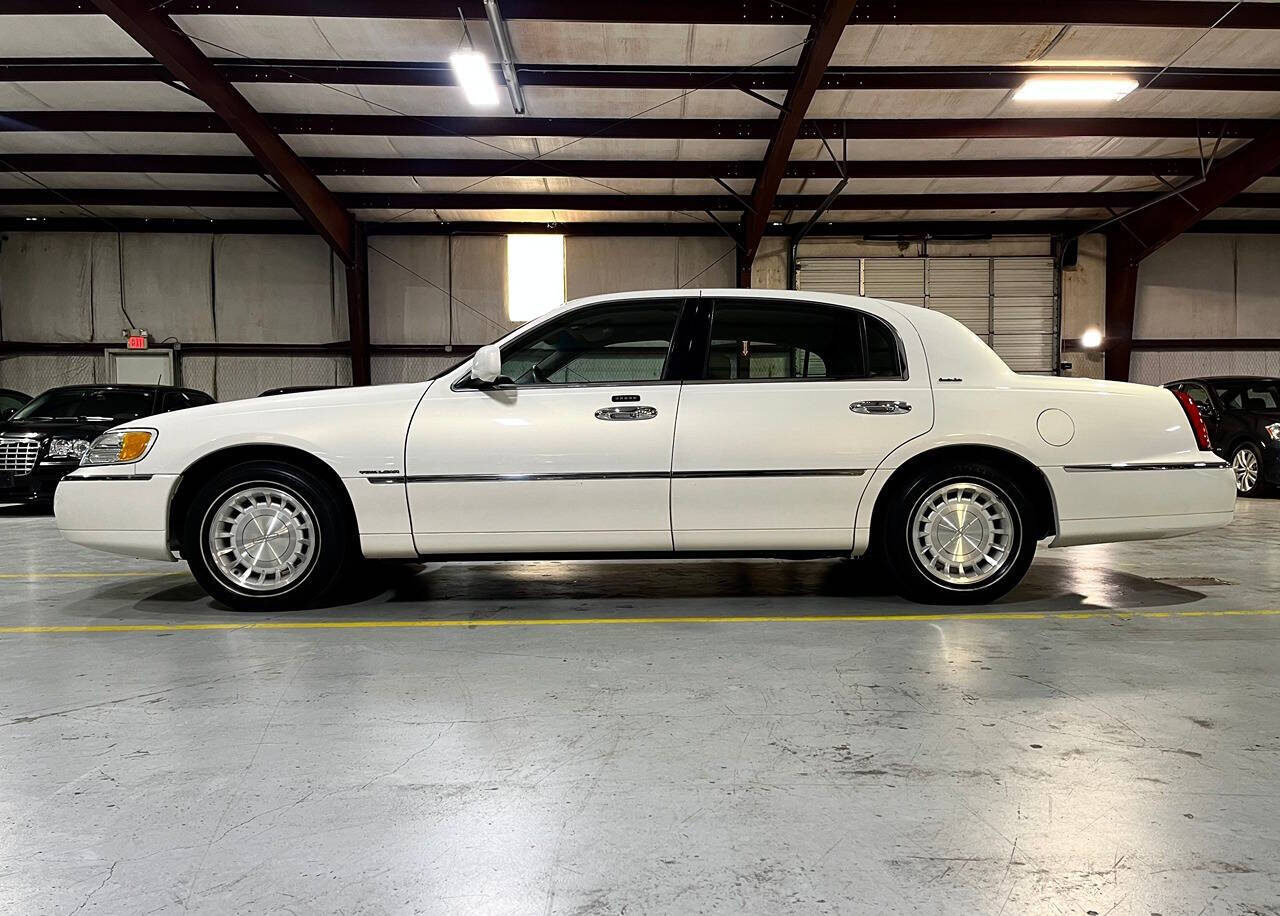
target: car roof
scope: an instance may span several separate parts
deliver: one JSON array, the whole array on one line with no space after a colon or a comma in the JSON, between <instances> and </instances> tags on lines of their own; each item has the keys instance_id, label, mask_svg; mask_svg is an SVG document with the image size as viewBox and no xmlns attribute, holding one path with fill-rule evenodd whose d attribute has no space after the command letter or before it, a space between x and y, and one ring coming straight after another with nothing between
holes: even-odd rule
<instances>
[{"instance_id":1,"label":"car roof","mask_svg":"<svg viewBox=\"0 0 1280 916\"><path fill-rule=\"evenodd\" d=\"M1168 384L1183 382L1192 381L1213 382L1244 382L1257 381L1280 382L1280 378L1267 376L1249 375L1219 375L1217 376L1200 376L1174 380Z\"/></svg>"},{"instance_id":2,"label":"car roof","mask_svg":"<svg viewBox=\"0 0 1280 916\"><path fill-rule=\"evenodd\" d=\"M157 391L178 391L202 393L195 389L169 385L122 383L102 384L87 383L74 385L59 386L47 389L45 393L52 391L87 390L116 390Z\"/></svg>"}]
</instances>

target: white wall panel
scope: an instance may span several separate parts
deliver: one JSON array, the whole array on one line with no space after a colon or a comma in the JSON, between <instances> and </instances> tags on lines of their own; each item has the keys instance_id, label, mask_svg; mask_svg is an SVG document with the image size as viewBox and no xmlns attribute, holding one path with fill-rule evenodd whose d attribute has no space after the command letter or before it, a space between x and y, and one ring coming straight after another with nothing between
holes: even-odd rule
<instances>
[{"instance_id":1,"label":"white wall panel","mask_svg":"<svg viewBox=\"0 0 1280 916\"><path fill-rule=\"evenodd\" d=\"M601 237L568 237L566 241L566 285L569 299L614 292L675 287L677 283L678 244L676 238L664 237L611 238Z\"/></svg>"},{"instance_id":2,"label":"white wall panel","mask_svg":"<svg viewBox=\"0 0 1280 916\"><path fill-rule=\"evenodd\" d=\"M1276 306L1280 277L1280 235L1244 235L1190 234L1178 238L1145 260L1140 266L1134 336L1138 338L1185 338L1280 337L1280 310Z\"/></svg>"},{"instance_id":3,"label":"white wall panel","mask_svg":"<svg viewBox=\"0 0 1280 916\"><path fill-rule=\"evenodd\" d=\"M1227 235L1184 235L1145 259L1140 267L1135 319L1134 336L1138 338L1169 337L1230 337L1236 335L1234 237Z\"/></svg>"},{"instance_id":4,"label":"white wall panel","mask_svg":"<svg viewBox=\"0 0 1280 916\"><path fill-rule=\"evenodd\" d=\"M322 343L338 339L331 253L322 239L304 236L219 235L215 237L215 269L217 340L221 342Z\"/></svg>"},{"instance_id":5,"label":"white wall panel","mask_svg":"<svg viewBox=\"0 0 1280 916\"><path fill-rule=\"evenodd\" d=\"M735 244L727 238L705 237L682 237L677 240L677 272L675 286L683 288L721 288L736 286L734 274L736 263Z\"/></svg>"},{"instance_id":6,"label":"white wall panel","mask_svg":"<svg viewBox=\"0 0 1280 916\"><path fill-rule=\"evenodd\" d=\"M1267 235L1243 235L1236 237L1236 335L1248 337L1280 337L1280 237Z\"/></svg>"},{"instance_id":7,"label":"white wall panel","mask_svg":"<svg viewBox=\"0 0 1280 916\"><path fill-rule=\"evenodd\" d=\"M100 239L99 250L114 242L98 261L116 261L123 275L124 304L136 327L148 329L157 341L172 336L181 341L213 341L215 337L213 305L213 236L207 235L129 233ZM118 341L120 332L129 325L120 308L120 287L117 274L114 290L101 283L95 283L95 324L100 340Z\"/></svg>"},{"instance_id":8,"label":"white wall panel","mask_svg":"<svg viewBox=\"0 0 1280 916\"><path fill-rule=\"evenodd\" d=\"M416 342L448 343L449 324L447 307L449 282L448 239L442 236L380 236L369 240L370 310L371 340L375 343L398 344Z\"/></svg>"},{"instance_id":9,"label":"white wall panel","mask_svg":"<svg viewBox=\"0 0 1280 916\"><path fill-rule=\"evenodd\" d=\"M504 235L488 236L461 236L451 239L452 277L451 292L452 338L439 338L432 342L471 343L489 343L520 324L507 319L507 241Z\"/></svg>"},{"instance_id":10,"label":"white wall panel","mask_svg":"<svg viewBox=\"0 0 1280 916\"><path fill-rule=\"evenodd\" d=\"M0 246L0 330L6 340L39 341L89 340L92 335L92 233L12 233Z\"/></svg>"}]
</instances>

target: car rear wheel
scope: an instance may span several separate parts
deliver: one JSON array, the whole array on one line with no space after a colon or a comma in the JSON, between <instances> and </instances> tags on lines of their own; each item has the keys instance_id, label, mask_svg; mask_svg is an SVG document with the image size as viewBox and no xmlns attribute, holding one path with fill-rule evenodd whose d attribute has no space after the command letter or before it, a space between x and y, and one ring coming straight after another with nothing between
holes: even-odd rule
<instances>
[{"instance_id":1,"label":"car rear wheel","mask_svg":"<svg viewBox=\"0 0 1280 916\"><path fill-rule=\"evenodd\" d=\"M1260 494L1264 488L1261 474L1262 462L1259 450L1250 443L1244 443L1237 447L1233 453L1231 462L1236 484L1237 493L1244 496L1255 496Z\"/></svg>"},{"instance_id":2,"label":"car rear wheel","mask_svg":"<svg viewBox=\"0 0 1280 916\"><path fill-rule=\"evenodd\" d=\"M198 582L216 599L237 610L270 611L296 608L320 603L342 579L356 552L346 508L324 482L305 470L263 462L251 462L232 467L214 476L196 495L187 516L182 549Z\"/></svg>"},{"instance_id":3,"label":"car rear wheel","mask_svg":"<svg viewBox=\"0 0 1280 916\"><path fill-rule=\"evenodd\" d=\"M1020 582L1030 565L1036 547L1029 500L1009 474L983 464L965 464L946 468L934 467L923 470L897 490L882 497L890 498L877 532L883 556L898 591L906 597L929 603L976 604L997 600Z\"/></svg>"}]
</instances>

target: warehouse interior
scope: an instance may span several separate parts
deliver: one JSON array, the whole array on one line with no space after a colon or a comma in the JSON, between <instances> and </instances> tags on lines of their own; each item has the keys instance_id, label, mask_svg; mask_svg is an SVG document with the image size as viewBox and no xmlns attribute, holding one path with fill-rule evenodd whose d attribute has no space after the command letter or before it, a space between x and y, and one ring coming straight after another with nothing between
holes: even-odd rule
<instances>
[{"instance_id":1,"label":"warehouse interior","mask_svg":"<svg viewBox=\"0 0 1280 916\"><path fill-rule=\"evenodd\" d=\"M957 318L1018 373L1160 385L1188 378L1280 376L1280 1L1155 0L1018 4L987 0L719 0L601 5L568 0L91 0L0 0L0 388L33 396L61 386L165 383L234 403L271 389L425 382L563 301L639 290L758 289L865 296L924 307ZM877 913L1280 914L1280 608L1280 501L1269 492L1238 499L1230 526L1175 539L1040 549L1024 582L993 605L936 608L903 600L871 560L711 559L388 564L360 577L343 603L304 611L246 615L211 600L178 565L109 556L63 541L47 504L0 507L4 868L0 910L11 913ZM459 61L480 61L493 97L475 101Z\"/></svg>"}]
</instances>

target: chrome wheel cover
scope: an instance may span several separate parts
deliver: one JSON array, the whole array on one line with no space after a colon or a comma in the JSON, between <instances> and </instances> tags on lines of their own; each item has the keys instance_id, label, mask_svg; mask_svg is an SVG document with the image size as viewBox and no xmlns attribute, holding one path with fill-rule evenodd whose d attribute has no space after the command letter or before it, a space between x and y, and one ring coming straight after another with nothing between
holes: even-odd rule
<instances>
[{"instance_id":1,"label":"chrome wheel cover","mask_svg":"<svg viewBox=\"0 0 1280 916\"><path fill-rule=\"evenodd\" d=\"M947 586L973 586L990 579L1007 566L1013 556L1017 535L1014 514L1001 495L984 485L973 481L957 481L940 486L919 500L911 516L910 538L915 557L923 570L933 579Z\"/></svg>"},{"instance_id":2,"label":"chrome wheel cover","mask_svg":"<svg viewBox=\"0 0 1280 916\"><path fill-rule=\"evenodd\" d=\"M1237 492L1246 493L1252 490L1257 484L1259 475L1259 462L1257 456L1250 448L1242 447L1232 457L1232 467L1235 477Z\"/></svg>"},{"instance_id":3,"label":"chrome wheel cover","mask_svg":"<svg viewBox=\"0 0 1280 916\"><path fill-rule=\"evenodd\" d=\"M279 486L259 483L239 487L227 494L209 516L206 536L213 569L233 587L260 593L281 591L301 580L314 561L318 544L314 514L304 500Z\"/></svg>"}]
</instances>

